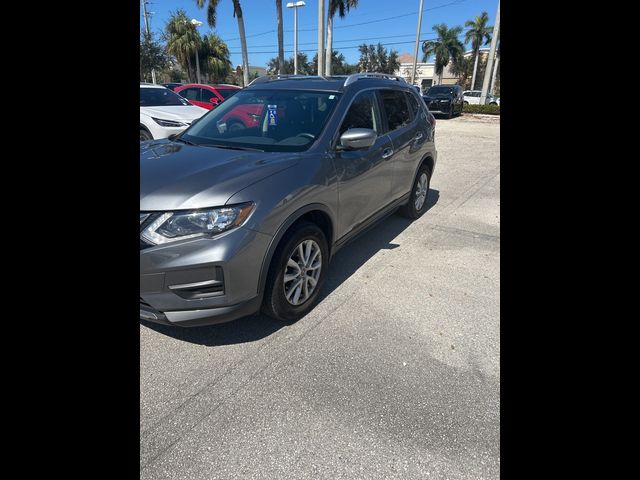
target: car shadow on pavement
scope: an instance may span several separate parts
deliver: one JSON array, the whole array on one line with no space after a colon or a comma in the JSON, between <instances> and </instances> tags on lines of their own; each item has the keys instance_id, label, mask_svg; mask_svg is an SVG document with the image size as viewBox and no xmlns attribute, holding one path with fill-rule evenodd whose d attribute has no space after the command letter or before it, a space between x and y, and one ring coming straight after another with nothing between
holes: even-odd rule
<instances>
[{"instance_id":1,"label":"car shadow on pavement","mask_svg":"<svg viewBox=\"0 0 640 480\"><path fill-rule=\"evenodd\" d=\"M327 278L320 294L319 302L328 296L380 250L396 249L399 245L390 242L410 225L412 221L395 213L361 233L341 249L332 259ZM175 339L205 346L214 346L236 344L250 342L262 339L287 326L263 314L256 314L226 323L201 327L174 327L141 320L140 324L157 332ZM427 201L427 211L433 207L439 200L439 191L431 188Z\"/></svg>"}]
</instances>

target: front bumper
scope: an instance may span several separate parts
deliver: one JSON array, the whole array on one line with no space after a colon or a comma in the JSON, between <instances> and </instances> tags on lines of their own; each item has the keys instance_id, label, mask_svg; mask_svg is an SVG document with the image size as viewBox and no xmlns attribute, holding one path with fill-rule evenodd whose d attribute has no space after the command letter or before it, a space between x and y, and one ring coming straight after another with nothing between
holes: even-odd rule
<instances>
[{"instance_id":1,"label":"front bumper","mask_svg":"<svg viewBox=\"0 0 640 480\"><path fill-rule=\"evenodd\" d=\"M140 318L157 323L185 326L212 324L230 321L256 312L260 309L259 280L263 260L273 237L242 227L210 239L194 239L167 245L146 246L141 243L140 252Z\"/></svg>"},{"instance_id":2,"label":"front bumper","mask_svg":"<svg viewBox=\"0 0 640 480\"><path fill-rule=\"evenodd\" d=\"M451 103L449 102L432 101L427 104L428 108L431 113L450 113Z\"/></svg>"}]
</instances>

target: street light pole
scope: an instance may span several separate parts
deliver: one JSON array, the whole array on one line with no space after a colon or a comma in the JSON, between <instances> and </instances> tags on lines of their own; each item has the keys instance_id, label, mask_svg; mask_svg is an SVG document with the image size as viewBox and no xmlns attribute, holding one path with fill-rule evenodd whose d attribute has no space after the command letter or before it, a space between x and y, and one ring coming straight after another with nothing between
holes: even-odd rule
<instances>
[{"instance_id":1,"label":"street light pole","mask_svg":"<svg viewBox=\"0 0 640 480\"><path fill-rule=\"evenodd\" d=\"M196 56L197 83L199 84L201 83L201 79L199 61L199 53L197 49L196 48L196 53L195 58ZM195 19L192 19L191 22L197 29L204 22L201 22Z\"/></svg>"},{"instance_id":2,"label":"street light pole","mask_svg":"<svg viewBox=\"0 0 640 480\"><path fill-rule=\"evenodd\" d=\"M324 75L324 51L325 33L324 35L325 27L325 14L324 16L325 8L325 4L324 0L318 0L318 48L317 71L317 75L321 76Z\"/></svg>"},{"instance_id":3,"label":"street light pole","mask_svg":"<svg viewBox=\"0 0 640 480\"><path fill-rule=\"evenodd\" d=\"M480 101L481 105L485 105L492 73L493 66L497 43L499 35L500 11L500 1L498 0L498 4L495 22L494 25L492 38L489 55L485 72L481 94Z\"/></svg>"},{"instance_id":4,"label":"street light pole","mask_svg":"<svg viewBox=\"0 0 640 480\"><path fill-rule=\"evenodd\" d=\"M417 67L417 61L419 45L419 40L420 36L422 19L423 5L423 0L420 0L419 13L417 28L415 47L414 56L413 67L411 79L411 85L415 84L416 71Z\"/></svg>"},{"instance_id":5,"label":"street light pole","mask_svg":"<svg viewBox=\"0 0 640 480\"><path fill-rule=\"evenodd\" d=\"M286 4L287 8L294 8L294 74L298 73L298 28L297 29L298 21L297 23L298 15L298 8L306 5L304 1L300 1L296 2L291 2Z\"/></svg>"},{"instance_id":6,"label":"street light pole","mask_svg":"<svg viewBox=\"0 0 640 480\"><path fill-rule=\"evenodd\" d=\"M151 38L148 18L148 14L146 8L147 0L141 0L143 8L143 12L145 24L145 27L147 39ZM152 69L152 83L156 85L156 80L155 69Z\"/></svg>"}]
</instances>

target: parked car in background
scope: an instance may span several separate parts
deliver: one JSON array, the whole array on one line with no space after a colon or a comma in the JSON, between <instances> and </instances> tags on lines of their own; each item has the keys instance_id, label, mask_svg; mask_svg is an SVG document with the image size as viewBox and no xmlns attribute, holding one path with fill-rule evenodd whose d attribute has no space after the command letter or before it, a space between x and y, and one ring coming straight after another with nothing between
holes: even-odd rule
<instances>
[{"instance_id":1,"label":"parked car in background","mask_svg":"<svg viewBox=\"0 0 640 480\"><path fill-rule=\"evenodd\" d=\"M175 92L187 99L192 104L211 110L220 103L238 92L241 88L234 85L220 85L192 84L184 84L175 88Z\"/></svg>"},{"instance_id":2,"label":"parked car in background","mask_svg":"<svg viewBox=\"0 0 640 480\"><path fill-rule=\"evenodd\" d=\"M432 87L422 96L428 107L429 111L433 113L440 113L445 114L447 118L451 118L457 114L461 114L463 109L463 94L462 87L458 85L437 85Z\"/></svg>"},{"instance_id":3,"label":"parked car in background","mask_svg":"<svg viewBox=\"0 0 640 480\"><path fill-rule=\"evenodd\" d=\"M481 92L480 90L469 90L463 92L464 104L480 104ZM486 100L486 104L500 105L500 98L492 95L488 95Z\"/></svg>"},{"instance_id":4,"label":"parked car in background","mask_svg":"<svg viewBox=\"0 0 640 480\"><path fill-rule=\"evenodd\" d=\"M175 91L175 88L180 86L185 85L182 83L163 83L165 84L160 84L163 86L170 89L170 90Z\"/></svg>"},{"instance_id":5,"label":"parked car in background","mask_svg":"<svg viewBox=\"0 0 640 480\"><path fill-rule=\"evenodd\" d=\"M186 129L192 122L207 113L206 109L193 105L176 93L163 86L151 84L140 84L140 141L166 138L170 135L180 133Z\"/></svg>"},{"instance_id":6,"label":"parked car in background","mask_svg":"<svg viewBox=\"0 0 640 480\"><path fill-rule=\"evenodd\" d=\"M331 257L346 243L399 208L406 217L416 220L429 209L429 184L438 158L434 142L434 126L419 95L400 77L381 74L356 74L345 77L312 77L274 78L265 76L238 92L175 138L140 144L140 319L171 325L186 326L220 323L261 311L288 324L307 314L319 300ZM259 118L248 128L229 129L225 117L237 109L260 111Z\"/></svg>"}]
</instances>

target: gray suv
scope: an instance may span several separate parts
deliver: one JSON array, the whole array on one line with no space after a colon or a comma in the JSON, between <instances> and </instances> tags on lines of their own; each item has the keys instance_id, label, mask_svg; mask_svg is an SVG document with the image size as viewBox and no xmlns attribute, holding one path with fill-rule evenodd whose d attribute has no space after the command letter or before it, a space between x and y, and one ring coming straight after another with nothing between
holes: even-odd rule
<instances>
[{"instance_id":1,"label":"gray suv","mask_svg":"<svg viewBox=\"0 0 640 480\"><path fill-rule=\"evenodd\" d=\"M436 162L433 119L419 94L400 77L380 74L357 74L349 76L314 77L306 76L261 77L197 121L177 137L140 143L140 319L166 324L188 326L221 323L261 311L283 322L293 322L309 312L317 301L332 257L345 243L372 224L399 208L410 218L419 218L427 209L429 186Z\"/></svg>"}]
</instances>

